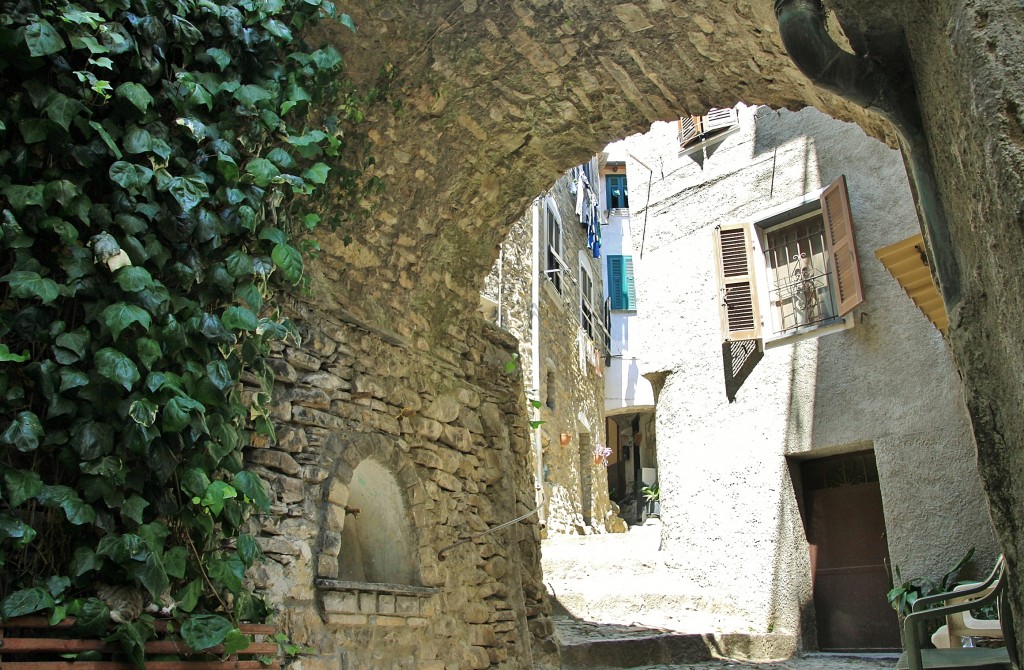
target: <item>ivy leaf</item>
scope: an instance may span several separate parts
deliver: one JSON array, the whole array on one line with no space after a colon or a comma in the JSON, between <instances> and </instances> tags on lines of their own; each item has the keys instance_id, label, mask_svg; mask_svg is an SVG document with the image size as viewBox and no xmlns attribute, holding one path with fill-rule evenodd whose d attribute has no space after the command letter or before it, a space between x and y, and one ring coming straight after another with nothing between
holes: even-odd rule
<instances>
[{"instance_id":1,"label":"ivy leaf","mask_svg":"<svg viewBox=\"0 0 1024 670\"><path fill-rule=\"evenodd\" d=\"M256 313L262 308L263 302L262 296L258 288L251 282L247 282L236 287L235 297L244 302Z\"/></svg>"},{"instance_id":2,"label":"ivy leaf","mask_svg":"<svg viewBox=\"0 0 1024 670\"><path fill-rule=\"evenodd\" d=\"M143 510L151 504L144 499L134 494L121 505L121 514L136 523L141 524L143 520L142 516Z\"/></svg>"},{"instance_id":3,"label":"ivy leaf","mask_svg":"<svg viewBox=\"0 0 1024 670\"><path fill-rule=\"evenodd\" d=\"M332 46L328 46L315 51L312 55L313 62L322 70L329 70L342 63L342 57L338 50Z\"/></svg>"},{"instance_id":4,"label":"ivy leaf","mask_svg":"<svg viewBox=\"0 0 1024 670\"><path fill-rule=\"evenodd\" d=\"M56 53L64 49L66 45L59 33L45 20L40 20L26 27L24 31L25 40L30 52L33 57L40 57Z\"/></svg>"},{"instance_id":5,"label":"ivy leaf","mask_svg":"<svg viewBox=\"0 0 1024 670\"><path fill-rule=\"evenodd\" d=\"M183 578L186 572L188 552L184 547L179 546L169 549L163 556L163 563L167 575L179 579Z\"/></svg>"},{"instance_id":6,"label":"ivy leaf","mask_svg":"<svg viewBox=\"0 0 1024 670\"><path fill-rule=\"evenodd\" d=\"M262 552L254 538L248 533L243 532L238 535L236 542L236 547L240 558L246 566L250 566L254 563L256 559L262 556Z\"/></svg>"},{"instance_id":7,"label":"ivy leaf","mask_svg":"<svg viewBox=\"0 0 1024 670\"><path fill-rule=\"evenodd\" d=\"M94 508L80 499L77 495L71 495L60 504L67 519L72 525L82 525L94 522L96 519L96 514Z\"/></svg>"},{"instance_id":8,"label":"ivy leaf","mask_svg":"<svg viewBox=\"0 0 1024 670\"><path fill-rule=\"evenodd\" d=\"M39 475L32 471L16 470L12 469L4 472L3 478L6 489L7 503L13 508L18 506L27 500L34 498L41 492L43 485Z\"/></svg>"},{"instance_id":9,"label":"ivy leaf","mask_svg":"<svg viewBox=\"0 0 1024 670\"><path fill-rule=\"evenodd\" d=\"M194 650L199 651L221 644L234 628L233 624L222 616L211 614L198 614L190 617L181 627L182 638L187 645Z\"/></svg>"},{"instance_id":10,"label":"ivy leaf","mask_svg":"<svg viewBox=\"0 0 1024 670\"><path fill-rule=\"evenodd\" d=\"M236 183L239 177L239 170L236 161L229 155L221 153L217 158L217 171L226 182L230 184Z\"/></svg>"},{"instance_id":11,"label":"ivy leaf","mask_svg":"<svg viewBox=\"0 0 1024 670\"><path fill-rule=\"evenodd\" d=\"M68 390L82 387L88 385L89 381L88 375L83 372L69 368L65 366L60 371L61 381L59 391L62 393Z\"/></svg>"},{"instance_id":12,"label":"ivy leaf","mask_svg":"<svg viewBox=\"0 0 1024 670\"><path fill-rule=\"evenodd\" d=\"M63 207L68 207L75 198L81 193L81 189L73 183L67 180L62 179L52 181L46 184L44 188L44 197L47 202L51 202L55 200Z\"/></svg>"},{"instance_id":13,"label":"ivy leaf","mask_svg":"<svg viewBox=\"0 0 1024 670\"><path fill-rule=\"evenodd\" d=\"M217 48L208 48L205 53L211 58L221 71L222 71L230 65L232 61L230 54L225 50Z\"/></svg>"},{"instance_id":14,"label":"ivy leaf","mask_svg":"<svg viewBox=\"0 0 1024 670\"><path fill-rule=\"evenodd\" d=\"M267 90L259 86L250 84L242 86L233 93L233 97L239 102L244 105L252 106L261 101L270 99L272 96Z\"/></svg>"},{"instance_id":15,"label":"ivy leaf","mask_svg":"<svg viewBox=\"0 0 1024 670\"><path fill-rule=\"evenodd\" d=\"M0 362L24 362L30 358L28 350L26 350L21 354L16 354L10 351L9 346L0 342Z\"/></svg>"},{"instance_id":16,"label":"ivy leaf","mask_svg":"<svg viewBox=\"0 0 1024 670\"><path fill-rule=\"evenodd\" d=\"M354 23L350 15L344 13L338 18L339 22L343 25L347 27L354 33L356 32L356 28Z\"/></svg>"},{"instance_id":17,"label":"ivy leaf","mask_svg":"<svg viewBox=\"0 0 1024 670\"><path fill-rule=\"evenodd\" d=\"M209 573L212 578L218 581L230 591L236 593L241 590L245 567L241 560L236 555L231 555L212 559L209 563Z\"/></svg>"},{"instance_id":18,"label":"ivy leaf","mask_svg":"<svg viewBox=\"0 0 1024 670\"><path fill-rule=\"evenodd\" d=\"M325 184L331 168L324 163L318 162L303 173L304 178L316 184Z\"/></svg>"},{"instance_id":19,"label":"ivy leaf","mask_svg":"<svg viewBox=\"0 0 1024 670\"><path fill-rule=\"evenodd\" d=\"M153 171L147 167L123 161L118 161L112 164L108 172L109 178L122 187L129 191L134 190L149 183L153 176Z\"/></svg>"},{"instance_id":20,"label":"ivy leaf","mask_svg":"<svg viewBox=\"0 0 1024 670\"><path fill-rule=\"evenodd\" d=\"M136 107L140 112L145 113L149 106L153 104L154 99L145 86L132 82L126 82L115 88L115 96L126 100Z\"/></svg>"},{"instance_id":21,"label":"ivy leaf","mask_svg":"<svg viewBox=\"0 0 1024 670\"><path fill-rule=\"evenodd\" d=\"M6 538L15 540L15 546L21 548L26 547L34 540L37 535L37 531L20 519L4 514L0 514L0 538Z\"/></svg>"},{"instance_id":22,"label":"ivy leaf","mask_svg":"<svg viewBox=\"0 0 1024 670\"><path fill-rule=\"evenodd\" d=\"M264 512L269 511L271 503L270 499L266 491L263 480L257 475L251 471L243 470L234 475L232 482L234 488L241 492L260 510Z\"/></svg>"},{"instance_id":23,"label":"ivy leaf","mask_svg":"<svg viewBox=\"0 0 1024 670\"><path fill-rule=\"evenodd\" d=\"M225 310L221 316L221 321L226 328L237 330L254 331L258 328L259 322L255 314L247 308L239 306L230 306Z\"/></svg>"},{"instance_id":24,"label":"ivy leaf","mask_svg":"<svg viewBox=\"0 0 1024 670\"><path fill-rule=\"evenodd\" d=\"M0 277L0 281L10 284L12 295L19 298L39 298L43 304L47 304L55 300L59 295L59 288L57 283L50 279L41 277L37 272L19 271Z\"/></svg>"},{"instance_id":25,"label":"ivy leaf","mask_svg":"<svg viewBox=\"0 0 1024 670\"><path fill-rule=\"evenodd\" d=\"M157 414L157 406L150 400L143 398L132 403L129 408L129 416L138 424L147 427L152 426L155 422Z\"/></svg>"},{"instance_id":26,"label":"ivy leaf","mask_svg":"<svg viewBox=\"0 0 1024 670\"><path fill-rule=\"evenodd\" d=\"M226 391L235 385L235 380L231 374L227 362L223 360L215 360L206 365L207 378L216 388L222 391Z\"/></svg>"},{"instance_id":27,"label":"ivy leaf","mask_svg":"<svg viewBox=\"0 0 1024 670\"><path fill-rule=\"evenodd\" d=\"M11 594L0 603L0 615L7 619L28 614L51 607L55 604L53 598L48 591L40 587L18 590Z\"/></svg>"},{"instance_id":28,"label":"ivy leaf","mask_svg":"<svg viewBox=\"0 0 1024 670\"><path fill-rule=\"evenodd\" d=\"M82 460L90 461L109 454L113 450L114 442L114 432L112 426L105 423L88 420L75 427L71 440L71 445Z\"/></svg>"},{"instance_id":29,"label":"ivy leaf","mask_svg":"<svg viewBox=\"0 0 1024 670\"><path fill-rule=\"evenodd\" d=\"M119 339L120 334L134 323L140 324L147 332L152 325L151 317L147 311L140 307L122 302L118 302L108 306L103 311L101 315L112 334L115 341Z\"/></svg>"},{"instance_id":30,"label":"ivy leaf","mask_svg":"<svg viewBox=\"0 0 1024 670\"><path fill-rule=\"evenodd\" d=\"M102 601L97 598L87 598L78 609L73 630L75 634L86 638L96 636L104 632L110 623L110 611L108 606Z\"/></svg>"},{"instance_id":31,"label":"ivy leaf","mask_svg":"<svg viewBox=\"0 0 1024 670\"><path fill-rule=\"evenodd\" d=\"M214 516L218 516L223 509L225 500L237 497L237 491L227 483L222 481L212 481L199 502L205 507L209 509Z\"/></svg>"},{"instance_id":32,"label":"ivy leaf","mask_svg":"<svg viewBox=\"0 0 1024 670\"><path fill-rule=\"evenodd\" d=\"M158 342L150 338L139 338L136 342L136 349L138 358L147 368L152 369L154 364L163 356L162 348Z\"/></svg>"},{"instance_id":33,"label":"ivy leaf","mask_svg":"<svg viewBox=\"0 0 1024 670\"><path fill-rule=\"evenodd\" d=\"M251 176L255 185L261 187L266 187L272 179L280 174L280 170L269 160L264 158L255 158L247 163L245 167L245 172Z\"/></svg>"},{"instance_id":34,"label":"ivy leaf","mask_svg":"<svg viewBox=\"0 0 1024 670\"><path fill-rule=\"evenodd\" d=\"M51 98L49 103L44 110L44 114L52 121L63 128L65 131L69 130L71 121L80 113L86 110L85 106L77 100L68 97L60 93L56 93Z\"/></svg>"},{"instance_id":35,"label":"ivy leaf","mask_svg":"<svg viewBox=\"0 0 1024 670\"><path fill-rule=\"evenodd\" d=\"M14 447L20 451L27 452L37 449L39 445L39 439L45 434L38 417L32 412L27 410L19 413L0 437L0 442Z\"/></svg>"},{"instance_id":36,"label":"ivy leaf","mask_svg":"<svg viewBox=\"0 0 1024 670\"><path fill-rule=\"evenodd\" d=\"M203 591L203 584L201 579L195 579L182 589L175 594L175 599L177 603L177 609L186 612L191 612L198 603L198 600Z\"/></svg>"},{"instance_id":37,"label":"ivy leaf","mask_svg":"<svg viewBox=\"0 0 1024 670\"><path fill-rule=\"evenodd\" d=\"M88 572L99 569L102 565L102 559L98 558L92 549L84 546L79 546L75 551L69 568L72 576L77 577Z\"/></svg>"},{"instance_id":38,"label":"ivy leaf","mask_svg":"<svg viewBox=\"0 0 1024 670\"><path fill-rule=\"evenodd\" d=\"M285 24L275 19L269 19L262 24L267 31L274 36L286 42L292 41L293 37L291 32Z\"/></svg>"},{"instance_id":39,"label":"ivy leaf","mask_svg":"<svg viewBox=\"0 0 1024 670\"><path fill-rule=\"evenodd\" d=\"M178 396L173 398L164 406L162 414L163 419L162 426L164 431L174 433L178 432L189 425L191 411L204 412L205 408L202 404L190 397L186 396Z\"/></svg>"},{"instance_id":40,"label":"ivy leaf","mask_svg":"<svg viewBox=\"0 0 1024 670\"><path fill-rule=\"evenodd\" d=\"M129 357L117 350L109 347L102 349L96 353L95 358L96 369L98 373L107 379L120 385L130 392L135 382L140 379L139 372L135 364Z\"/></svg>"},{"instance_id":41,"label":"ivy leaf","mask_svg":"<svg viewBox=\"0 0 1024 670\"><path fill-rule=\"evenodd\" d=\"M117 270L115 274L115 280L122 290L129 292L137 292L154 285L152 277L148 270L142 267L136 266L126 266Z\"/></svg>"},{"instance_id":42,"label":"ivy leaf","mask_svg":"<svg viewBox=\"0 0 1024 670\"><path fill-rule=\"evenodd\" d=\"M18 212L30 206L35 205L41 206L44 205L44 184L37 184L32 186L18 185L7 185L0 191L9 200L12 207Z\"/></svg>"},{"instance_id":43,"label":"ivy leaf","mask_svg":"<svg viewBox=\"0 0 1024 670\"><path fill-rule=\"evenodd\" d=\"M278 243L273 250L271 256L276 266L280 268L284 273L286 278L293 284L297 284L301 280L303 272L303 264L300 252L290 245Z\"/></svg>"},{"instance_id":44,"label":"ivy leaf","mask_svg":"<svg viewBox=\"0 0 1024 670\"><path fill-rule=\"evenodd\" d=\"M237 653L246 649L252 644L252 637L243 633L238 629L233 629L227 636L224 642L223 650L223 654L228 655Z\"/></svg>"},{"instance_id":45,"label":"ivy leaf","mask_svg":"<svg viewBox=\"0 0 1024 670\"><path fill-rule=\"evenodd\" d=\"M89 121L89 126L94 129L101 138L116 159L120 160L122 157L122 153L107 130L100 124L94 121Z\"/></svg>"},{"instance_id":46,"label":"ivy leaf","mask_svg":"<svg viewBox=\"0 0 1024 670\"><path fill-rule=\"evenodd\" d=\"M170 179L168 190L176 200L180 206L183 212L188 212L198 205L201 201L209 196L209 192L206 183L200 178L196 176L179 177L181 176Z\"/></svg>"}]
</instances>

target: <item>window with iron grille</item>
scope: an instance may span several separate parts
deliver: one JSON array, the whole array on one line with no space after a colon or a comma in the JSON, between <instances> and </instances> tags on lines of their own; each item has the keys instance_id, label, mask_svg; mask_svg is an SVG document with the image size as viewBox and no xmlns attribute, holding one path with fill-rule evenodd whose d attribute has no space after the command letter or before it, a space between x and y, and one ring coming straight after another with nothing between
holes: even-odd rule
<instances>
[{"instance_id":1,"label":"window with iron grille","mask_svg":"<svg viewBox=\"0 0 1024 670\"><path fill-rule=\"evenodd\" d=\"M763 339L766 346L785 343L796 337L813 336L852 326L851 311L864 300L855 248L853 222L845 180L842 176L826 188L804 197L793 207L775 211L754 221L717 226L714 241L722 333L725 341Z\"/></svg>"}]
</instances>

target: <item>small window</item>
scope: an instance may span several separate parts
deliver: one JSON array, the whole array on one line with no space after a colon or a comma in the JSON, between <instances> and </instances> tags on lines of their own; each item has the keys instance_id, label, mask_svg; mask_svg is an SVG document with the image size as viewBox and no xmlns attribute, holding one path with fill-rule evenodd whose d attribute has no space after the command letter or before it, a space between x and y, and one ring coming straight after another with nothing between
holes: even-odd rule
<instances>
[{"instance_id":1,"label":"small window","mask_svg":"<svg viewBox=\"0 0 1024 670\"><path fill-rule=\"evenodd\" d=\"M754 223L727 224L717 227L714 236L723 338L728 341L764 339L766 344L780 344L797 336L815 336L852 326L852 321L845 318L863 299L854 242L852 218L844 176L833 184L791 208L773 212Z\"/></svg>"},{"instance_id":2,"label":"small window","mask_svg":"<svg viewBox=\"0 0 1024 670\"><path fill-rule=\"evenodd\" d=\"M579 292L580 314L580 325L584 332L593 340L598 332L598 320L601 316L594 309L594 282L589 268L582 262L579 267Z\"/></svg>"},{"instance_id":3,"label":"small window","mask_svg":"<svg viewBox=\"0 0 1024 670\"><path fill-rule=\"evenodd\" d=\"M628 193L626 175L607 175L606 178L607 205L608 209L626 209L629 207L628 202Z\"/></svg>"},{"instance_id":4,"label":"small window","mask_svg":"<svg viewBox=\"0 0 1024 670\"><path fill-rule=\"evenodd\" d=\"M607 263L608 269L608 292L611 304L609 309L619 311L636 309L636 295L632 256L609 255Z\"/></svg>"},{"instance_id":5,"label":"small window","mask_svg":"<svg viewBox=\"0 0 1024 670\"><path fill-rule=\"evenodd\" d=\"M545 275L560 294L562 290L562 284L565 265L562 259L562 237L561 224L552 206L548 205L545 209L545 228L546 250Z\"/></svg>"},{"instance_id":6,"label":"small window","mask_svg":"<svg viewBox=\"0 0 1024 670\"><path fill-rule=\"evenodd\" d=\"M556 379L555 372L550 370L546 373L545 384L545 404L547 408L554 409L556 405Z\"/></svg>"}]
</instances>

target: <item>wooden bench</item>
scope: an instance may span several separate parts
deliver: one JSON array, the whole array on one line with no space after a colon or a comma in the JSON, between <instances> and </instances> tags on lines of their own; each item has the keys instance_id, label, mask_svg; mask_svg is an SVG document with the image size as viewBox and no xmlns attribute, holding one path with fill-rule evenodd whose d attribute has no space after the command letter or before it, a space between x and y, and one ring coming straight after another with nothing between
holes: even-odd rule
<instances>
[{"instance_id":1,"label":"wooden bench","mask_svg":"<svg viewBox=\"0 0 1024 670\"><path fill-rule=\"evenodd\" d=\"M0 670L137 670L137 666L127 658L120 645L95 639L76 638L73 631L74 619L70 618L51 626L45 617L14 617L0 624ZM168 620L156 620L155 627L160 639L145 642L145 667L149 670L280 670L279 645L273 641L261 641L275 634L276 628L270 625L242 624L239 629L256 640L245 649L225 656L222 645L196 652L167 633ZM76 660L67 656L95 651L89 660Z\"/></svg>"}]
</instances>

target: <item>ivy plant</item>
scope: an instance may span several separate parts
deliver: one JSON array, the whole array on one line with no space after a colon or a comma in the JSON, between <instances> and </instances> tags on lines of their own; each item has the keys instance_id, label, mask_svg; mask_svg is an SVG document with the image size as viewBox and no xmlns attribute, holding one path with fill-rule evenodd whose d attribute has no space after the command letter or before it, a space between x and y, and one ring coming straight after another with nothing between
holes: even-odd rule
<instances>
[{"instance_id":1,"label":"ivy plant","mask_svg":"<svg viewBox=\"0 0 1024 670\"><path fill-rule=\"evenodd\" d=\"M247 515L271 508L266 483L244 466L241 449L254 440L274 440L267 408L273 378L265 362L273 342L295 336L294 329L272 306L274 289L305 286L305 256L317 247L308 233L325 224L312 197L331 180L333 202L355 202L381 185L363 174L371 161L352 141L377 92L361 94L345 81L343 56L333 46L308 43L309 25L323 19L355 31L351 19L325 0L84 0L0 0L0 230L0 531L0 617L43 613L55 621L74 614L80 633L119 639L140 664L143 642L153 634L152 618L144 615L111 630L107 605L95 595L100 584L136 588L157 604L173 601L179 634L195 649L245 646L237 623L267 618L268 606L246 585L245 571L262 557L256 539L244 531ZM258 390L243 392L242 378Z\"/></svg>"}]
</instances>

